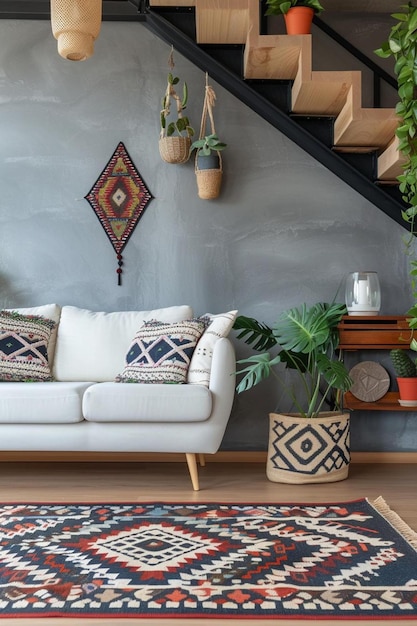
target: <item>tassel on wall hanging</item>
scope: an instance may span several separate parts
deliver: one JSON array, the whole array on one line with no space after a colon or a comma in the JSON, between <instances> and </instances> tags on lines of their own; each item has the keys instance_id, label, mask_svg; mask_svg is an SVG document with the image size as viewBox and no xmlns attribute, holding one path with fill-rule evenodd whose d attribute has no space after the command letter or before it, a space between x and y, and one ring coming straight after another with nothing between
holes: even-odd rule
<instances>
[{"instance_id":1,"label":"tassel on wall hanging","mask_svg":"<svg viewBox=\"0 0 417 626\"><path fill-rule=\"evenodd\" d=\"M122 252L148 204L153 197L135 167L123 143L120 142L108 163L90 191L85 197L93 209L108 237L117 255L118 267L116 271L118 276L118 285L121 285L121 280L123 261Z\"/></svg>"},{"instance_id":2,"label":"tassel on wall hanging","mask_svg":"<svg viewBox=\"0 0 417 626\"><path fill-rule=\"evenodd\" d=\"M208 83L208 74L206 74L205 96L203 107L199 139L193 142L191 149L196 149L195 162L195 171L199 197L203 199L214 199L219 196L221 187L223 170L222 163L222 157L220 153L228 145L220 141L216 133L213 114L213 108L215 104L216 96L214 90ZM207 130L208 118L211 126L211 133L206 134Z\"/></svg>"}]
</instances>

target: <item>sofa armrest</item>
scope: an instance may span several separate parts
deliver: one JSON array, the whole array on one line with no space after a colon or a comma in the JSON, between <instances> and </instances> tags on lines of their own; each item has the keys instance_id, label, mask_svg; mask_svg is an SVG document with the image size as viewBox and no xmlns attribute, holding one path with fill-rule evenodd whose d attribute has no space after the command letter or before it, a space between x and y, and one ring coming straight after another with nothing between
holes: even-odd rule
<instances>
[{"instance_id":1,"label":"sofa armrest","mask_svg":"<svg viewBox=\"0 0 417 626\"><path fill-rule=\"evenodd\" d=\"M213 350L213 356L210 374L209 388L212 395L212 400L213 404L212 413L208 421L210 424L210 435L206 438L207 453L215 453L219 448L224 435L231 412L235 395L236 375L236 361L235 352L232 344L228 338L221 338L216 343Z\"/></svg>"},{"instance_id":2,"label":"sofa armrest","mask_svg":"<svg viewBox=\"0 0 417 626\"><path fill-rule=\"evenodd\" d=\"M221 338L214 344L209 386L210 391L221 396L228 396L228 401L233 400L236 383L236 361L235 352L231 341L227 338Z\"/></svg>"}]
</instances>

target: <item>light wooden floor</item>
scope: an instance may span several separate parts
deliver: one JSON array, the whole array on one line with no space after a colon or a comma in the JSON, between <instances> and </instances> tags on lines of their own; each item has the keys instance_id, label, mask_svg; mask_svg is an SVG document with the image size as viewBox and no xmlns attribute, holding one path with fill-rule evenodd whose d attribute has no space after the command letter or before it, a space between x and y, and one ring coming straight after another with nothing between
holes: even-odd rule
<instances>
[{"instance_id":1,"label":"light wooden floor","mask_svg":"<svg viewBox=\"0 0 417 626\"><path fill-rule=\"evenodd\" d=\"M136 502L150 501L217 502L233 502L320 503L349 501L364 497L374 499L381 495L388 503L413 529L417 531L417 464L386 465L352 464L348 480L326 485L294 486L268 482L263 464L209 463L199 470L201 490L197 493L192 490L186 465L181 463L8 463L0 463L0 502ZM239 620L181 619L170 620L112 619L103 620L93 619L3 619L0 612L0 626L75 626L149 626L177 625L198 626L210 624L217 626L239 624ZM252 620L244 619L245 626L265 625L273 622L279 626L298 626L304 622L297 620ZM325 625L351 624L355 626L370 625L370 620L350 621L318 621ZM381 622L384 626L394 626L394 621L388 620ZM408 620L407 624L417 624L417 614L415 620Z\"/></svg>"}]
</instances>

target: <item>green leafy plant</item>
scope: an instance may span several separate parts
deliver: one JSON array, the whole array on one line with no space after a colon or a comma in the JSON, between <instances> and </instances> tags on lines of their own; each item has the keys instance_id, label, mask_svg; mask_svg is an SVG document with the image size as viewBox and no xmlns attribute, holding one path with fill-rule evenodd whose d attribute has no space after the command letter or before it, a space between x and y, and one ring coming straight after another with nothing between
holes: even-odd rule
<instances>
[{"instance_id":1,"label":"green leafy plant","mask_svg":"<svg viewBox=\"0 0 417 626\"><path fill-rule=\"evenodd\" d=\"M347 313L345 305L337 303L317 303L310 306L304 304L297 308L293 308L283 312L272 328L261 322L245 316L238 316L233 329L240 331L237 337L258 351L263 351L278 348L278 353L274 356L266 352L237 361L244 367L237 373L243 376L237 387L238 393L248 390L270 376L274 376L280 385L292 400L298 412L305 418L317 417L325 405L327 410L340 410L340 402L341 392L347 391L352 383L348 372L336 351L339 339L337 326L343 315ZM301 397L296 393L293 385L284 382L278 368L279 364L295 371L300 382Z\"/></svg>"},{"instance_id":2,"label":"green leafy plant","mask_svg":"<svg viewBox=\"0 0 417 626\"><path fill-rule=\"evenodd\" d=\"M417 233L416 225L417 207L417 68L416 64L417 56L417 9L411 1L401 7L405 11L391 15L397 21L391 29L387 40L374 53L383 58L393 57L395 61L394 70L398 83L398 91L399 101L396 106L396 111L399 117L399 125L396 132L398 139L398 150L405 158L402 175L398 176L399 187L403 200L408 206L402 213L402 217L409 227L409 234L404 238L405 250L410 259L410 268L411 286L414 300L417 300L417 261L411 256L415 253L414 238ZM409 328L417 329L417 303L407 312Z\"/></svg>"},{"instance_id":3,"label":"green leafy plant","mask_svg":"<svg viewBox=\"0 0 417 626\"><path fill-rule=\"evenodd\" d=\"M321 13L324 9L319 0L285 0L287 1L279 0L267 0L267 10L265 15L276 15L285 14L292 8L297 6L301 6L308 7L312 8L317 15Z\"/></svg>"},{"instance_id":4,"label":"green leafy plant","mask_svg":"<svg viewBox=\"0 0 417 626\"><path fill-rule=\"evenodd\" d=\"M197 155L210 156L212 151L215 152L224 150L228 145L222 142L221 142L216 134L211 134L199 139L194 141L191 146L191 151L197 148Z\"/></svg>"},{"instance_id":5,"label":"green leafy plant","mask_svg":"<svg viewBox=\"0 0 417 626\"><path fill-rule=\"evenodd\" d=\"M180 81L179 77L174 77L172 73L168 73L166 93L162 99L162 110L160 114L161 134L169 137L174 135L194 137L194 130L190 124L190 119L182 114L186 108L188 100L188 89L186 81L183 84L183 90L182 99L176 92L175 87ZM169 121L171 113L171 100L174 100L176 105L176 119Z\"/></svg>"},{"instance_id":6,"label":"green leafy plant","mask_svg":"<svg viewBox=\"0 0 417 626\"><path fill-rule=\"evenodd\" d=\"M404 378L413 378L417 377L417 360L413 360L410 356L405 350L401 349L392 349L390 353L391 360L397 377Z\"/></svg>"}]
</instances>

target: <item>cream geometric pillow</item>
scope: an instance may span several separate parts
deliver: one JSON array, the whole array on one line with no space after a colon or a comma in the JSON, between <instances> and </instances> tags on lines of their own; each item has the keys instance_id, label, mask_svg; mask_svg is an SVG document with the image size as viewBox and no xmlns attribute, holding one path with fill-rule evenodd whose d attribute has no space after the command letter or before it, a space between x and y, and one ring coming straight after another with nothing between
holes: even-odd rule
<instances>
[{"instance_id":1,"label":"cream geometric pillow","mask_svg":"<svg viewBox=\"0 0 417 626\"><path fill-rule=\"evenodd\" d=\"M236 309L228 312L220 314L213 314L207 313L199 319L209 319L209 325L199 340L192 356L188 372L187 382L190 384L197 384L209 386L210 374L214 345L220 338L227 337L232 328L238 312Z\"/></svg>"},{"instance_id":2,"label":"cream geometric pillow","mask_svg":"<svg viewBox=\"0 0 417 626\"><path fill-rule=\"evenodd\" d=\"M3 310L0 314L0 380L11 382L29 382L33 381L40 382L52 380L48 359L48 344L50 340L52 331L56 325L54 321L40 316L27 316L14 312Z\"/></svg>"},{"instance_id":3,"label":"cream geometric pillow","mask_svg":"<svg viewBox=\"0 0 417 626\"><path fill-rule=\"evenodd\" d=\"M202 320L193 319L180 322L164 323L156 321L145 322L137 332L126 355L126 363L123 372L115 378L115 382L158 384L178 384L185 383L191 358L198 341L206 327L206 323Z\"/></svg>"}]
</instances>

